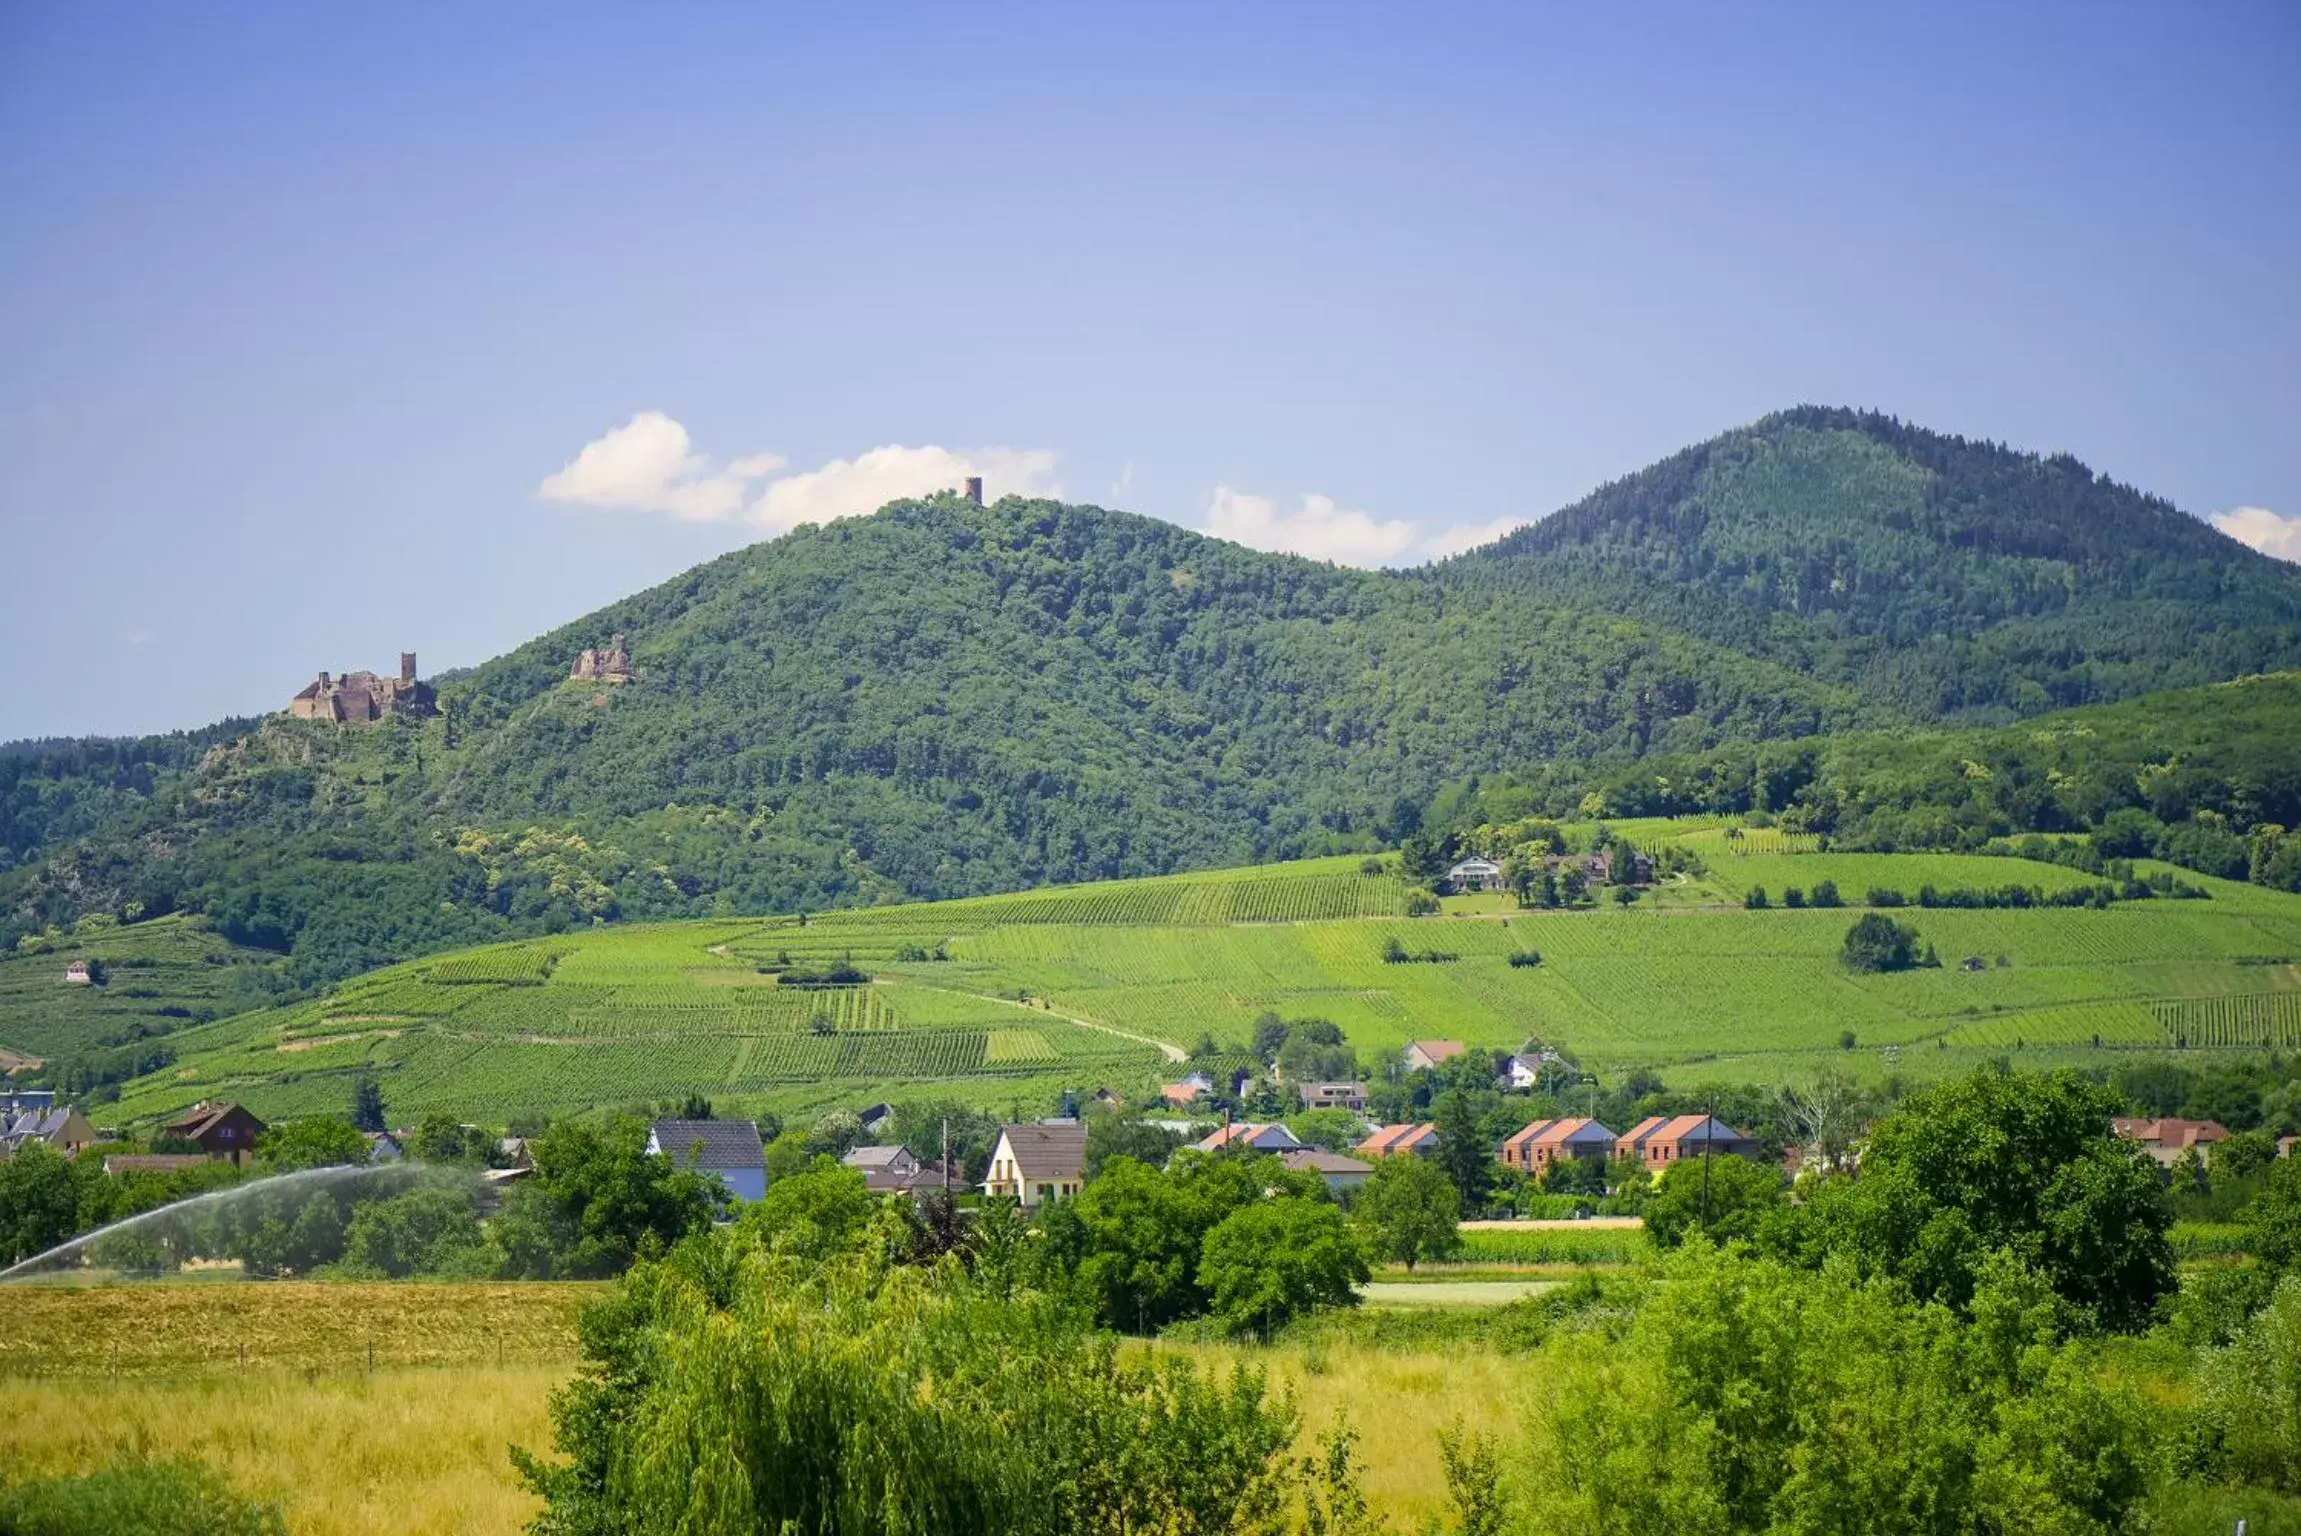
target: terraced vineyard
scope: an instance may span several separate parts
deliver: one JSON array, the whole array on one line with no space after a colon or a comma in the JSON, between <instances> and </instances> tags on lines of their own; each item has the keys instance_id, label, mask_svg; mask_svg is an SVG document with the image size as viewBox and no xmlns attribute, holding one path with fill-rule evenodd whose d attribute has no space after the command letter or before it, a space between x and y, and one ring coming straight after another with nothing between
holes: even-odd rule
<instances>
[{"instance_id":1,"label":"terraced vineyard","mask_svg":"<svg viewBox=\"0 0 2301 1536\"><path fill-rule=\"evenodd\" d=\"M2211 900L2145 900L2093 908L1901 911L1944 961L1940 968L1857 976L1838 962L1849 910L1746 910L1692 881L1626 911L1516 912L1491 897L1452 901L1442 916L1407 920L1395 871L1368 874L1351 858L974 900L814 915L597 930L393 967L308 1003L186 1030L175 1067L128 1086L121 1114L150 1118L198 1097L232 1095L267 1116L343 1107L357 1073L376 1072L397 1115L440 1109L489 1120L705 1093L724 1102L797 1110L933 1091L1036 1112L1062 1087L1145 1092L1168 1070L1158 1043L1242 1049L1260 1012L1332 1019L1373 1064L1413 1037L1442 1037L1505 1050L1534 1035L1566 1046L1601 1076L1646 1066L1678 1079L1789 1081L1828 1066L1928 1074L2019 1051L2098 1062L2107 1051L2301 1048L2301 898L2208 880ZM2045 884L2081 875L2007 858L1775 852L1716 855L1716 863L1765 869L1807 886L1833 878L1852 901L1870 886ZM1640 842L1716 845L1719 827L1638 824ZM869 979L857 985L800 985L846 966ZM1386 960L1392 941L1419 960Z\"/></svg>"},{"instance_id":2,"label":"terraced vineyard","mask_svg":"<svg viewBox=\"0 0 2301 1536\"><path fill-rule=\"evenodd\" d=\"M263 996L259 983L271 974L279 957L268 952L238 946L198 924L177 916L125 926L91 927L35 949L0 959L0 1071L7 1071L7 1058L40 1060L73 1050L163 1035L187 1025L243 1009ZM93 985L65 982L65 966L80 959L99 963L103 980Z\"/></svg>"}]
</instances>

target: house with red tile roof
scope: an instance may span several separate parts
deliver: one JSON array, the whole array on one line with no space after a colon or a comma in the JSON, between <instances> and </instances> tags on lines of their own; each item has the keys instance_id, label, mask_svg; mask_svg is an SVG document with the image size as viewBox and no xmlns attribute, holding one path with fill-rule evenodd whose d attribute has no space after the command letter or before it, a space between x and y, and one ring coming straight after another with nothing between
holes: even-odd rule
<instances>
[{"instance_id":1,"label":"house with red tile roof","mask_svg":"<svg viewBox=\"0 0 2301 1536\"><path fill-rule=\"evenodd\" d=\"M1506 1166L1531 1174L1541 1174L1560 1158L1611 1159L1618 1140L1602 1123L1587 1117L1564 1117L1536 1120L1504 1141L1497 1158Z\"/></svg>"},{"instance_id":2,"label":"house with red tile roof","mask_svg":"<svg viewBox=\"0 0 2301 1536\"><path fill-rule=\"evenodd\" d=\"M1621 1157L1637 1156L1643 1158L1645 1142L1669 1122L1670 1117L1657 1115L1645 1117L1618 1138L1616 1156Z\"/></svg>"},{"instance_id":3,"label":"house with red tile roof","mask_svg":"<svg viewBox=\"0 0 2301 1536\"><path fill-rule=\"evenodd\" d=\"M1671 1118L1642 1138L1637 1151L1650 1168L1663 1169L1675 1163L1705 1155L1730 1155L1755 1158L1759 1150L1755 1139L1707 1115L1684 1115Z\"/></svg>"},{"instance_id":4,"label":"house with red tile roof","mask_svg":"<svg viewBox=\"0 0 2301 1536\"><path fill-rule=\"evenodd\" d=\"M1423 1123L1392 1126L1378 1129L1354 1149L1360 1157L1382 1157L1405 1155L1428 1157L1436 1152L1440 1138L1435 1124Z\"/></svg>"},{"instance_id":5,"label":"house with red tile roof","mask_svg":"<svg viewBox=\"0 0 2301 1536\"><path fill-rule=\"evenodd\" d=\"M2179 1161L2193 1148L2201 1153L2210 1144L2227 1139L2230 1133L2221 1122L2209 1120L2191 1120L2174 1117L2150 1118L2117 1117L2111 1123L2113 1134L2140 1144L2160 1165L2169 1166Z\"/></svg>"}]
</instances>

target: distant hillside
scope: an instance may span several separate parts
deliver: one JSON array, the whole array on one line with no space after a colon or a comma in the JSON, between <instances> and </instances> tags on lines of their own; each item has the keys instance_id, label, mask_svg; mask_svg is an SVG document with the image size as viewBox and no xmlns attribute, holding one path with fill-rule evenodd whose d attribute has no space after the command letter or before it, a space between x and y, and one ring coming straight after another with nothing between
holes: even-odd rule
<instances>
[{"instance_id":1,"label":"distant hillside","mask_svg":"<svg viewBox=\"0 0 2301 1536\"><path fill-rule=\"evenodd\" d=\"M2201 873L2301 892L2301 672L2290 671L2052 714L2013 726L1858 733L1614 762L1533 764L1449 786L1425 813L1426 833L1433 838L1534 815L1640 817L1763 813L1784 830L1830 838L1841 849L1971 849L2023 834L2090 834L2116 856L2154 855Z\"/></svg>"},{"instance_id":2,"label":"distant hillside","mask_svg":"<svg viewBox=\"0 0 2301 1536\"><path fill-rule=\"evenodd\" d=\"M2068 455L2042 457L1923 430L1878 414L1810 407L1781 413L1672 456L1496 543L1433 569L1433 577L1459 589L1518 591L1572 607L1624 613L1812 673L1914 717L2002 719L2301 664L2301 570L2255 553L2164 501L2101 477Z\"/></svg>"},{"instance_id":3,"label":"distant hillside","mask_svg":"<svg viewBox=\"0 0 2301 1536\"><path fill-rule=\"evenodd\" d=\"M0 942L90 910L201 911L234 940L291 953L294 980L322 980L447 946L619 918L762 913L909 896L942 897L1376 846L1442 781L1526 759L1695 750L1723 740L1797 737L1864 718L1853 697L1766 662L1620 617L1569 613L1511 591L1474 592L1246 550L1150 519L1053 502L920 501L736 551L438 685L444 719L351 726L268 718L253 728L0 759L0 818L14 870L0 878ZM637 675L621 685L569 679L573 658L624 632Z\"/></svg>"},{"instance_id":4,"label":"distant hillside","mask_svg":"<svg viewBox=\"0 0 2301 1536\"><path fill-rule=\"evenodd\" d=\"M1826 1071L1925 1079L1998 1059L2108 1069L2160 1052L2199 1062L2301 1046L2301 967L2259 960L2301 953L2301 897L2201 878L2211 897L2007 910L1901 909L1943 964L1886 973L1851 972L1841 958L1854 910L1744 910L1744 890L1836 883L1858 909L1872 891L2022 885L2062 894L2100 884L2081 873L2009 858L1793 851L1788 841L1704 821L1630 824L1640 839L1698 855L1626 907L1586 894L1578 910L1521 911L1499 893L1444 898L1445 915L1409 919L1397 860L1335 859L794 918L632 925L464 952L371 974L316 998L183 1031L167 1069L123 1084L105 1122L155 1121L202 1097L231 1097L267 1117L343 1111L360 1077L376 1078L396 1124L442 1111L483 1125L703 1094L726 1112L771 1110L802 1126L829 1109L932 1098L1025 1117L1106 1086L1139 1103L1187 1050L1212 1071L1244 1062L1268 1015L1329 1024L1344 1044L1313 1070L1381 1082L1408 1039L1457 1038L1477 1050L1515 1051L1530 1035L1567 1050L1613 1094L1650 1072L1676 1088L1743 1084L1765 1096Z\"/></svg>"},{"instance_id":5,"label":"distant hillside","mask_svg":"<svg viewBox=\"0 0 2301 1536\"><path fill-rule=\"evenodd\" d=\"M1492 547L1419 572L1362 572L1240 548L1150 518L1044 501L922 500L738 550L470 669L435 678L441 717L349 726L271 717L142 740L25 744L0 753L0 947L91 913L200 913L229 941L287 957L268 984L293 990L441 949L616 920L757 914L983 893L1368 849L1402 839L1442 787L1505 771L1544 782L1837 733L2004 720L2301 662L2301 575L2065 458L2038 459L1849 412L1802 408L1684 452ZM571 679L571 662L619 632L629 641L629 680Z\"/></svg>"}]
</instances>

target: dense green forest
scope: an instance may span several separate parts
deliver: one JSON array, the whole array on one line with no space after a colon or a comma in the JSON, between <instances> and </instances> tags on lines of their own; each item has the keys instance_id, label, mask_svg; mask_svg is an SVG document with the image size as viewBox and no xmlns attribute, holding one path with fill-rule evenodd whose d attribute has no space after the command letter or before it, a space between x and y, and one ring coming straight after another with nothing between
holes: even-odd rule
<instances>
[{"instance_id":1,"label":"dense green forest","mask_svg":"<svg viewBox=\"0 0 2301 1536\"><path fill-rule=\"evenodd\" d=\"M1469 782L1499 775L1548 806L1565 786L1601 785L1618 815L1733 799L1708 782L1765 779L1741 808L1798 810L1808 826L1874 847L1965 845L2001 832L2087 827L2138 798L2160 823L2245 837L2301 820L2275 762L2224 794L2198 751L2174 765L2139 735L2106 759L2101 739L1931 736L1924 761L1908 757L1909 729L2016 717L2301 663L2301 574L2079 464L1926 433L1880 416L1801 408L1685 451L1485 550L1412 573L1365 572L1247 550L1144 517L1043 501L931 498L732 552L467 671L437 678L441 717L360 728L268 718L137 740L21 743L0 751L0 946L13 947L90 915L203 914L229 941L285 957L238 979L289 991L452 946L612 920L786 911L1222 866L1391 845L1417 830L1432 796L1446 825ZM620 686L569 680L571 658L618 631L628 636L637 676ZM2229 843L2173 830L2196 846L2166 856L2226 873Z\"/></svg>"},{"instance_id":2,"label":"dense green forest","mask_svg":"<svg viewBox=\"0 0 2301 1536\"><path fill-rule=\"evenodd\" d=\"M911 896L936 897L1377 846L1443 781L1517 760L1698 749L1729 739L1799 737L1866 718L1853 696L1715 646L1618 618L1568 614L1511 593L1470 593L1247 550L1146 518L1040 501L977 507L947 496L737 551L439 685L443 718L353 728L269 717L253 728L0 757L0 817L10 869L0 877L0 943L92 911L202 912L234 941L289 953L282 984L310 984L442 947L611 919L783 911ZM570 658L616 631L628 634L638 676L620 687L568 680Z\"/></svg>"},{"instance_id":3,"label":"dense green forest","mask_svg":"<svg viewBox=\"0 0 2301 1536\"><path fill-rule=\"evenodd\" d=\"M1456 783L1433 799L1426 829L1435 849L1445 836L1534 816L1636 817L1735 814L1826 837L1847 851L2010 850L2064 862L2154 856L2212 875L2301 891L2301 752L2301 672L2285 672L2047 716L2017 726L1983 729L1854 733L1801 741L1728 745L1708 752L1599 764L1557 762ZM2025 834L2091 834L2082 841L2023 839Z\"/></svg>"},{"instance_id":4,"label":"dense green forest","mask_svg":"<svg viewBox=\"0 0 2301 1536\"><path fill-rule=\"evenodd\" d=\"M1980 724L2301 664L2301 571L2248 549L2166 502L2104 478L2066 454L2044 457L1922 430L1880 414L1803 406L1680 452L1498 542L1431 569L1428 578L1458 589L1525 591L1574 608L1629 614L1798 668L1917 718L1965 718Z\"/></svg>"}]
</instances>

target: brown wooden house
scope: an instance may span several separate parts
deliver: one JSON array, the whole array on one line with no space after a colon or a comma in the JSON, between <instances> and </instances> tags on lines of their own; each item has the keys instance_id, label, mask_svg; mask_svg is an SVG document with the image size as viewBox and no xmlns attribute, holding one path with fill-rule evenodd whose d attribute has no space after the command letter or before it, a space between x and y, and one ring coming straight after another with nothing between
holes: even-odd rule
<instances>
[{"instance_id":1,"label":"brown wooden house","mask_svg":"<svg viewBox=\"0 0 2301 1536\"><path fill-rule=\"evenodd\" d=\"M237 1103L201 1101L163 1126L159 1134L165 1138L184 1140L197 1145L208 1158L243 1165L253 1158L256 1141L268 1127Z\"/></svg>"}]
</instances>

